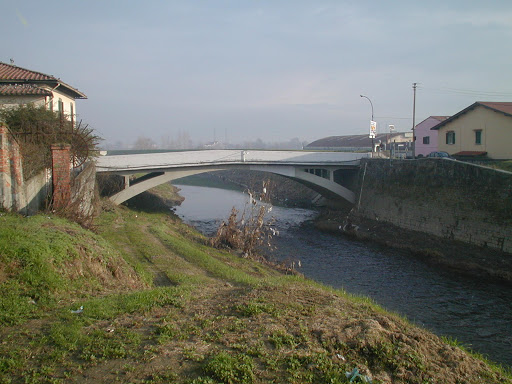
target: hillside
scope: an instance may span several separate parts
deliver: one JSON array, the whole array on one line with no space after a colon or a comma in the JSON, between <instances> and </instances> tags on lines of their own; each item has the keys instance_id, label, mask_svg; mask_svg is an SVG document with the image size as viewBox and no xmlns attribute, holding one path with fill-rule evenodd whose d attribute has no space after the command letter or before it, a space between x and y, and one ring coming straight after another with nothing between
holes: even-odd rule
<instances>
[{"instance_id":1,"label":"hillside","mask_svg":"<svg viewBox=\"0 0 512 384\"><path fill-rule=\"evenodd\" d=\"M169 214L144 212L105 204L95 234L56 217L43 215L27 218L5 213L0 216L0 383L348 383L347 371L355 382L402 383L512 383L512 376L497 367L469 354L452 342L444 340L375 305L369 300L327 288L296 275L285 275L268 266L231 253L209 248L204 237Z\"/></svg>"}]
</instances>

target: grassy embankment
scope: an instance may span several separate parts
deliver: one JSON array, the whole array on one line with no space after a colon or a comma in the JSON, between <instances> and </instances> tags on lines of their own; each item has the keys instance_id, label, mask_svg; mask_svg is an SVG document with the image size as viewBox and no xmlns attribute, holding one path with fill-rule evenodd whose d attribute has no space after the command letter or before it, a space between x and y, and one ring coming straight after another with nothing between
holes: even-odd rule
<instances>
[{"instance_id":1,"label":"grassy embankment","mask_svg":"<svg viewBox=\"0 0 512 384\"><path fill-rule=\"evenodd\" d=\"M512 172L512 160L508 160L504 161L498 162L497 163L493 165L493 167L510 172Z\"/></svg>"},{"instance_id":2,"label":"grassy embankment","mask_svg":"<svg viewBox=\"0 0 512 384\"><path fill-rule=\"evenodd\" d=\"M0 383L267 383L347 383L346 373L356 368L377 383L512 383L512 376L500 369L376 306L369 300L327 288L298 276L284 275L264 265L206 245L206 239L169 214L140 212L123 207L107 207L97 221L97 235L56 217L43 215L29 218L3 213L0 219Z\"/></svg>"}]
</instances>

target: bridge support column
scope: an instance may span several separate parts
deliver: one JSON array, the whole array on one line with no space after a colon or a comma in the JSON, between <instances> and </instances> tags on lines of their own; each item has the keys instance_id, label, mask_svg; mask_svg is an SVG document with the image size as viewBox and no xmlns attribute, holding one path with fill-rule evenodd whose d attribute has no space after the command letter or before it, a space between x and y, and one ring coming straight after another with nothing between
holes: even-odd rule
<instances>
[{"instance_id":1,"label":"bridge support column","mask_svg":"<svg viewBox=\"0 0 512 384\"><path fill-rule=\"evenodd\" d=\"M129 175L125 175L124 178L124 189L128 189L130 185L130 177Z\"/></svg>"}]
</instances>

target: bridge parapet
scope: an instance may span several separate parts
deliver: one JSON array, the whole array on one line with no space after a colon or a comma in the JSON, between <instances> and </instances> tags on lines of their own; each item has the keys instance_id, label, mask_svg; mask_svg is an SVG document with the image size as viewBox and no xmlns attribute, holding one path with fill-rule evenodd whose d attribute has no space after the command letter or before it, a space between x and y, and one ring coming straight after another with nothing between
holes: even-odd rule
<instances>
[{"instance_id":1,"label":"bridge parapet","mask_svg":"<svg viewBox=\"0 0 512 384\"><path fill-rule=\"evenodd\" d=\"M193 151L107 156L100 157L97 161L97 172L109 172L120 175L125 176L125 189L110 198L117 204L121 203L136 195L156 186L173 180L199 173L238 168L263 171L279 174L303 183L325 195L332 195L344 198L352 203L354 202L354 193L341 185L335 182L332 177L322 177L326 174L332 175L335 170L346 168L358 168L360 159L369 155L365 153L290 151L263 151L215 150ZM142 178L130 181L128 176L139 173L151 173ZM316 169L324 169L318 173Z\"/></svg>"},{"instance_id":2,"label":"bridge parapet","mask_svg":"<svg viewBox=\"0 0 512 384\"><path fill-rule=\"evenodd\" d=\"M334 152L294 151L267 151L251 150L247 151L233 150L204 150L202 151L191 151L156 153L124 155L108 156L102 156L97 161L98 172L114 172L118 173L137 172L144 170L151 171L174 168L202 166L206 165L211 166L227 164L276 164L301 165L305 167L311 166L324 165L358 166L361 158L369 157L368 153Z\"/></svg>"}]
</instances>

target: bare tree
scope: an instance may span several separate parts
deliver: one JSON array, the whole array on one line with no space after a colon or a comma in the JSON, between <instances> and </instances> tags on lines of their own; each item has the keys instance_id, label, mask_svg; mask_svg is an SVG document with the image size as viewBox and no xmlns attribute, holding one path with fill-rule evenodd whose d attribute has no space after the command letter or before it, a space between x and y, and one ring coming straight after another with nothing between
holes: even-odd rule
<instances>
[{"instance_id":1,"label":"bare tree","mask_svg":"<svg viewBox=\"0 0 512 384\"><path fill-rule=\"evenodd\" d=\"M135 142L133 146L133 149L142 150L155 149L156 145L153 140L147 137L141 136L139 136Z\"/></svg>"}]
</instances>

